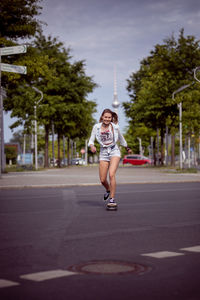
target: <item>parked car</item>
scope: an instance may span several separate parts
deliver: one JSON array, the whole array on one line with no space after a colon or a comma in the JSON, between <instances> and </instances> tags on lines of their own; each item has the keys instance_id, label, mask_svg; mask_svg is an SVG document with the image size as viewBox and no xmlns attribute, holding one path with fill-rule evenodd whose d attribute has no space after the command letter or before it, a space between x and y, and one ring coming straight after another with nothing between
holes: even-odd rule
<instances>
[{"instance_id":1,"label":"parked car","mask_svg":"<svg viewBox=\"0 0 200 300\"><path fill-rule=\"evenodd\" d=\"M80 165L85 165L85 159L80 158L78 162L79 164Z\"/></svg>"},{"instance_id":2,"label":"parked car","mask_svg":"<svg viewBox=\"0 0 200 300\"><path fill-rule=\"evenodd\" d=\"M135 154L131 154L133 155L128 155L124 156L123 160L123 164L125 164L129 163L133 165L138 165L151 164L151 159L148 158L144 156Z\"/></svg>"},{"instance_id":3,"label":"parked car","mask_svg":"<svg viewBox=\"0 0 200 300\"><path fill-rule=\"evenodd\" d=\"M78 165L79 163L79 158L74 158L71 160L71 164L74 165Z\"/></svg>"},{"instance_id":4,"label":"parked car","mask_svg":"<svg viewBox=\"0 0 200 300\"><path fill-rule=\"evenodd\" d=\"M66 158L64 159L62 159L61 162L61 166L67 166L68 164L68 159Z\"/></svg>"},{"instance_id":5,"label":"parked car","mask_svg":"<svg viewBox=\"0 0 200 300\"><path fill-rule=\"evenodd\" d=\"M85 164L85 160L81 158L75 158L71 160L71 164L74 165L84 165Z\"/></svg>"},{"instance_id":6,"label":"parked car","mask_svg":"<svg viewBox=\"0 0 200 300\"><path fill-rule=\"evenodd\" d=\"M58 159L53 159L55 160L51 159L50 160L50 165L51 167L56 166L54 167L58 166ZM54 163L53 164L53 162L54 162Z\"/></svg>"}]
</instances>

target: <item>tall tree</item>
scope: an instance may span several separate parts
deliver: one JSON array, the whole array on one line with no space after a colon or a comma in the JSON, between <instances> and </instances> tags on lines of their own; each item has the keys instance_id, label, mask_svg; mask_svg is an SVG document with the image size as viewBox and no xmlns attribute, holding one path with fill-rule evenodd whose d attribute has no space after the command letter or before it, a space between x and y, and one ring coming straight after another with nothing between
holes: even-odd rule
<instances>
[{"instance_id":1,"label":"tall tree","mask_svg":"<svg viewBox=\"0 0 200 300\"><path fill-rule=\"evenodd\" d=\"M70 138L79 137L87 137L93 123L92 115L95 110L96 103L87 100L87 96L96 86L92 78L85 74L85 61L71 62L70 50L64 48L62 43L50 36L46 38L40 33L37 37L34 43L35 48L31 46L26 56L26 61L30 68L28 75L20 81L20 85L12 80L12 84L9 84L9 88L8 97L5 102L5 109L12 111L12 116L18 118L17 122L12 125L13 128L22 123L29 131L34 117L34 105L39 95L32 90L33 85L43 92L43 100L37 108L37 114L38 124L44 125L45 131L45 166L48 167L48 145L49 135L53 121L55 130L59 138L64 135ZM30 61L31 57L32 65Z\"/></svg>"},{"instance_id":2,"label":"tall tree","mask_svg":"<svg viewBox=\"0 0 200 300\"><path fill-rule=\"evenodd\" d=\"M127 115L130 119L131 125L143 122L146 126L155 130L159 127L161 135L161 144L163 144L164 133L166 124L170 127L172 133L172 129L177 127L178 122L178 113L177 104L180 98L176 97L177 102L173 102L171 94L181 86L192 82L193 78L193 74L192 69L200 64L200 51L198 41L192 36L184 37L184 31L181 30L177 42L173 36L165 41L163 45L156 45L149 57L141 62L140 70L132 75L128 81L128 90L131 98L131 102L123 104ZM198 97L192 101L199 101L200 96L198 92ZM163 162L164 150L162 146L162 160ZM192 86L193 89L198 87Z\"/></svg>"},{"instance_id":3,"label":"tall tree","mask_svg":"<svg viewBox=\"0 0 200 300\"><path fill-rule=\"evenodd\" d=\"M54 80L46 80L41 79L38 86L44 91L45 95L43 105L42 113L40 117L44 121L46 132L46 149L48 149L48 136L53 121L54 124L55 131L58 135L58 139L64 135L72 138L73 136L77 137L81 137L85 136L86 129L86 122L91 120L96 104L92 101L88 101L86 100L88 93L92 92L96 85L91 77L87 76L85 73L85 61L79 61L71 63L70 49L66 50L63 46L63 44L56 39L49 36L47 38L40 34L35 42L35 46L43 53L46 53L53 61L51 65L49 65L54 71ZM79 126L76 124L82 124ZM58 145L60 144L58 140Z\"/></svg>"},{"instance_id":4,"label":"tall tree","mask_svg":"<svg viewBox=\"0 0 200 300\"><path fill-rule=\"evenodd\" d=\"M0 38L7 38L13 40L20 38L29 38L33 36L41 27L41 23L35 18L40 14L41 6L39 5L42 0L0 0Z\"/></svg>"}]
</instances>

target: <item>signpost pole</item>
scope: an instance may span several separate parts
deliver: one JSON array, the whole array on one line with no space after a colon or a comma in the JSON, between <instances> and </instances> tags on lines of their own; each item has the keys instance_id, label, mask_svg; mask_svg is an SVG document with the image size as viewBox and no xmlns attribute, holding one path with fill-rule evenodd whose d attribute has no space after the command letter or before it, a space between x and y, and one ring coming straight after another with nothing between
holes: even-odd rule
<instances>
[{"instance_id":1,"label":"signpost pole","mask_svg":"<svg viewBox=\"0 0 200 300\"><path fill-rule=\"evenodd\" d=\"M2 109L3 111L2 102L2 96L1 81L1 47L0 49L0 176L1 178L2 170L1 172L2 166Z\"/></svg>"},{"instance_id":2,"label":"signpost pole","mask_svg":"<svg viewBox=\"0 0 200 300\"><path fill-rule=\"evenodd\" d=\"M1 71L11 72L23 74L26 74L27 72L26 66L18 66L6 64L2 64L1 61L1 56L8 55L18 54L27 52L27 46L25 45L18 45L20 46L6 47L0 48L0 178L4 170L5 166L4 158L5 160L4 149L4 137L3 118L3 100L1 82Z\"/></svg>"},{"instance_id":3,"label":"signpost pole","mask_svg":"<svg viewBox=\"0 0 200 300\"><path fill-rule=\"evenodd\" d=\"M181 101L178 105L179 111L179 157L180 169L184 168L183 167L182 154L182 148L183 150L182 143L182 103ZM180 88L173 92L172 96L173 102L175 99L175 94L179 93L180 92L194 84L194 82L191 83L186 85L181 86Z\"/></svg>"},{"instance_id":4,"label":"signpost pole","mask_svg":"<svg viewBox=\"0 0 200 300\"><path fill-rule=\"evenodd\" d=\"M89 141L85 140L85 165L89 164L88 163L88 142Z\"/></svg>"},{"instance_id":5,"label":"signpost pole","mask_svg":"<svg viewBox=\"0 0 200 300\"><path fill-rule=\"evenodd\" d=\"M36 103L34 106L34 110L35 124L35 169L38 170L38 163L37 148L37 118L36 107Z\"/></svg>"},{"instance_id":6,"label":"signpost pole","mask_svg":"<svg viewBox=\"0 0 200 300\"><path fill-rule=\"evenodd\" d=\"M38 89L39 88L33 87L32 87L36 92L40 93L41 97L39 100L40 101L35 102L34 109L35 125L35 169L38 170L38 161L37 146L37 106L43 98L43 92Z\"/></svg>"}]
</instances>

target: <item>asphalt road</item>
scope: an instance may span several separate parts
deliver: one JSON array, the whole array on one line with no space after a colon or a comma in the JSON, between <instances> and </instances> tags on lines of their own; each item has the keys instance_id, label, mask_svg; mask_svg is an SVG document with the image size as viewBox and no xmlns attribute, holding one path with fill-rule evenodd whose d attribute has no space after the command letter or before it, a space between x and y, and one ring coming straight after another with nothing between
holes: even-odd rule
<instances>
[{"instance_id":1,"label":"asphalt road","mask_svg":"<svg viewBox=\"0 0 200 300\"><path fill-rule=\"evenodd\" d=\"M25 300L49 299L64 300L127 300L131 299L141 300L146 299L151 300L200 300L200 183L161 183L159 184L138 184L118 185L117 196L119 207L118 211L106 211L102 196L103 190L101 186L33 189L0 190L0 299Z\"/></svg>"}]
</instances>

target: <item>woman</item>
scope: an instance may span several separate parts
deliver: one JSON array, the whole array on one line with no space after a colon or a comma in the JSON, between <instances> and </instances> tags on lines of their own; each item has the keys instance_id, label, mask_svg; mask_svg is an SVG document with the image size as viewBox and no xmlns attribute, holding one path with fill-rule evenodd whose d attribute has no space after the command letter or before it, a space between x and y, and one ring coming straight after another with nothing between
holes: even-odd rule
<instances>
[{"instance_id":1,"label":"woman","mask_svg":"<svg viewBox=\"0 0 200 300\"><path fill-rule=\"evenodd\" d=\"M105 187L106 191L104 195L104 200L110 199L106 206L109 208L116 207L117 205L115 199L116 183L115 174L117 170L119 163L121 154L116 141L119 141L121 145L125 147L129 154L131 150L128 146L127 148L127 143L124 138L119 129L118 122L118 118L117 114L113 112L109 109L105 109L102 113L99 122L93 128L90 139L88 144L90 148L92 153L96 153L96 148L94 145L95 137L100 145L99 168L99 175L101 183ZM107 176L109 171L109 181L108 183Z\"/></svg>"}]
</instances>

